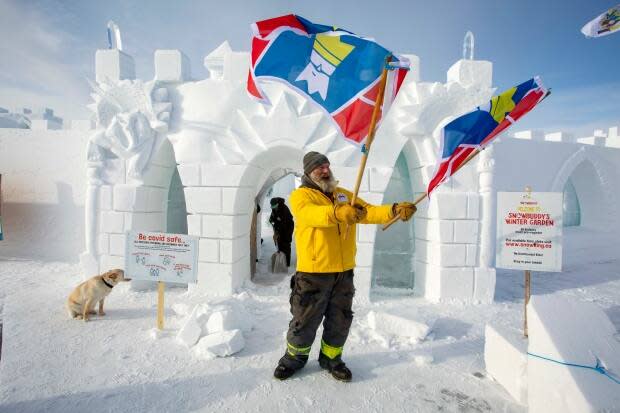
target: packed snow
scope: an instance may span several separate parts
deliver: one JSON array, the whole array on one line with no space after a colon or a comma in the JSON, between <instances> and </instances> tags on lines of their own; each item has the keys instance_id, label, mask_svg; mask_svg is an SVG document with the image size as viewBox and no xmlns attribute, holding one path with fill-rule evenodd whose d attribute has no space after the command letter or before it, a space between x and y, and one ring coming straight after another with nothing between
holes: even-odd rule
<instances>
[{"instance_id":1,"label":"packed snow","mask_svg":"<svg viewBox=\"0 0 620 413\"><path fill-rule=\"evenodd\" d=\"M523 412L527 407L517 403L504 388L486 374L484 359L484 333L487 322L518 331L522 322L523 273L499 270L494 305L431 304L423 299L397 294L377 296L371 304L355 304L356 315L343 357L353 372L353 383L338 383L317 365L318 346L315 342L307 368L283 383L271 377L284 348L289 317L289 276L265 273L266 263L273 250L266 238L257 276L233 297L215 299L187 292L184 288L169 288L166 292L165 330L155 331L157 291L132 291L128 282L115 287L106 302L106 316L95 316L87 323L68 318L63 308L65 298L82 277L78 264L2 258L0 268L3 284L0 295L4 327L0 371L0 412L128 411L293 411L460 412ZM620 260L611 234L597 233L578 228L565 231L564 273L533 273L533 294L558 296L590 302L607 314L617 332L620 325Z\"/></svg>"},{"instance_id":2,"label":"packed snow","mask_svg":"<svg viewBox=\"0 0 620 413\"><path fill-rule=\"evenodd\" d=\"M528 305L528 330L530 334L528 350L530 355L528 363L528 405L531 412L563 413L567 412L620 411L620 375L620 343L614 337L616 329L604 312L594 303L558 296L559 295L534 296ZM588 368L596 366L603 366L605 375ZM579 365L585 367L566 366L550 360Z\"/></svg>"},{"instance_id":3,"label":"packed snow","mask_svg":"<svg viewBox=\"0 0 620 413\"><path fill-rule=\"evenodd\" d=\"M526 405L528 404L527 394L528 386L528 358L527 354L528 340L524 336L522 330L512 329L497 325L493 322L486 325L485 336L485 347L484 351L485 363L487 374L503 386L506 391L517 401Z\"/></svg>"}]
</instances>

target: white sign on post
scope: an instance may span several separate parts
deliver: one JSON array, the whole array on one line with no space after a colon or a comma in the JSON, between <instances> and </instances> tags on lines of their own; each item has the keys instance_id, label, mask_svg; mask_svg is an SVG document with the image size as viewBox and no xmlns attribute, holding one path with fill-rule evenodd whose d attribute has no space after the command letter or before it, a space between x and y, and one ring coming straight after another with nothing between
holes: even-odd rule
<instances>
[{"instance_id":1,"label":"white sign on post","mask_svg":"<svg viewBox=\"0 0 620 413\"><path fill-rule=\"evenodd\" d=\"M497 192L497 232L496 267L501 268L540 271L560 272L562 265L562 193L542 192Z\"/></svg>"},{"instance_id":2,"label":"white sign on post","mask_svg":"<svg viewBox=\"0 0 620 413\"><path fill-rule=\"evenodd\" d=\"M126 240L125 269L132 279L154 281L181 283L195 283L197 279L198 245L198 237L181 234L176 234L136 231L126 233Z\"/></svg>"}]
</instances>

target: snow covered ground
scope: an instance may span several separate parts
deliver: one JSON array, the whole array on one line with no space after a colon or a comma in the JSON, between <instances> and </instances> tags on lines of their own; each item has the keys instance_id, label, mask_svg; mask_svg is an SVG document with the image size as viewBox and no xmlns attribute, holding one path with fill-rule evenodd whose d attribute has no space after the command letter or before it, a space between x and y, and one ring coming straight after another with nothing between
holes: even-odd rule
<instances>
[{"instance_id":1,"label":"snow covered ground","mask_svg":"<svg viewBox=\"0 0 620 413\"><path fill-rule=\"evenodd\" d=\"M156 292L132 292L127 283L116 287L106 302L106 317L95 316L89 324L69 319L63 307L67 294L81 280L80 267L72 263L31 261L8 258L0 258L0 302L4 326L0 373L0 412L111 412L260 411L465 412L516 412L525 411L497 384L485 375L483 358L484 326L489 319L512 328L520 328L522 314L523 272L499 270L495 304L478 306L452 304L432 305L421 299L404 296L384 296L371 304L354 308L357 315L343 356L355 375L352 383L337 382L320 369L316 360L319 351L316 342L307 367L292 379L282 382L272 379L273 370L284 349L284 336L289 318L288 308L289 276L265 274L270 251L264 251L255 281L230 300L243 306L252 319L254 329L245 335L245 349L231 357L205 360L176 340L175 335L185 317L171 310L175 303L195 304L205 302L205 298L189 294L183 289L169 289L166 294L166 330L161 338L151 338L156 316ZM567 229L565 233L564 273L533 273L533 294L560 294L595 303L603 308L616 327L620 330L620 256L614 236L581 229ZM400 315L433 326L430 335L422 342L370 329L367 316L370 311Z\"/></svg>"}]
</instances>

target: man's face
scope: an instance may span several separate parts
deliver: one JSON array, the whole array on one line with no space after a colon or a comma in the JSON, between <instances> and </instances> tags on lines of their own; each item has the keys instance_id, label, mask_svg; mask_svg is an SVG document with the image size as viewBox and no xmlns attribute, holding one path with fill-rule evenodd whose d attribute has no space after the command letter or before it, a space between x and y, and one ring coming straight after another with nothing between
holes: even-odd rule
<instances>
[{"instance_id":1,"label":"man's face","mask_svg":"<svg viewBox=\"0 0 620 413\"><path fill-rule=\"evenodd\" d=\"M321 189L324 192L332 192L336 189L338 182L334 177L331 171L329 162L326 162L317 167L311 172L310 177Z\"/></svg>"},{"instance_id":2,"label":"man's face","mask_svg":"<svg viewBox=\"0 0 620 413\"><path fill-rule=\"evenodd\" d=\"M330 164L327 162L320 165L314 169L311 173L311 178L315 181L329 180L331 175L330 170Z\"/></svg>"}]
</instances>

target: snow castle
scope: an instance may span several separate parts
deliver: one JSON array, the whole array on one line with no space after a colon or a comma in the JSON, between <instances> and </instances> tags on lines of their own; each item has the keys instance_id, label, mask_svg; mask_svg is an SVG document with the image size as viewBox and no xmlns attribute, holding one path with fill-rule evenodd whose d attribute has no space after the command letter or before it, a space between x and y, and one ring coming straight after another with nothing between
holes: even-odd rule
<instances>
[{"instance_id":1,"label":"snow castle","mask_svg":"<svg viewBox=\"0 0 620 413\"><path fill-rule=\"evenodd\" d=\"M226 41L203 60L211 76L202 80L191 79L189 59L179 50L155 51L155 80L136 80L132 57L116 49L96 51L96 80L93 109L98 119L88 145L88 184L85 203L86 249L80 258L88 275L110 267L123 267L125 230L146 230L188 233L200 237L198 290L211 294L230 295L252 276L255 247L256 209L273 183L288 175L301 175L302 154L314 149L327 155L342 186L353 187L360 156L359 148L341 138L324 114L295 92L279 84L264 85L271 104L267 107L248 98L245 87L249 61L248 53L233 52ZM437 191L429 202L423 202L412 223L399 223L383 233L377 225L359 227L356 278L359 298L368 298L372 286L405 287L432 301L492 302L494 293L495 191L519 191L529 184L536 191L565 191L565 213L573 214L568 222L601 230L618 228L617 209L620 198L610 187L620 172L620 138L617 127L580 140L563 133L541 134L531 130L500 139ZM425 83L420 80L420 60L409 54L413 65L398 96L378 130L361 188L361 198L377 204L409 199L424 191L437 161L439 131L444 124L492 97L492 62L460 59L448 70L446 83Z\"/></svg>"},{"instance_id":2,"label":"snow castle","mask_svg":"<svg viewBox=\"0 0 620 413\"><path fill-rule=\"evenodd\" d=\"M74 190L71 213L84 215L83 224L71 229L70 237L60 234L58 226L39 230L62 239L67 251L84 248L80 257L86 276L124 265L124 235L127 230L163 231L200 236L199 280L193 288L209 294L230 295L251 279L260 250L260 219L257 223L256 210L275 184L293 189L294 177L301 174L302 155L311 149L327 154L342 186L352 188L361 155L359 148L341 138L326 116L294 91L279 84L264 84L271 106L264 105L249 98L245 89L249 60L248 53L232 51L226 41L203 60L211 76L206 79L192 79L189 60L180 50L156 50L154 80L135 80L134 58L117 49L97 50L92 109L96 117L96 128L53 131L55 139L80 140L80 145L64 144L73 166L76 156L88 161L74 170L85 170L85 178L63 175L52 183ZM611 186L620 179L620 137L617 126L606 131L596 130L592 136L578 138L562 132L543 134L533 130L504 135L420 205L414 219L408 223L399 222L386 231L368 224L359 228L356 276L357 298L364 300L381 287L401 288L434 302L488 303L493 300L495 285L495 195L497 191L521 191L528 185L535 191L564 192L565 223L589 231L617 231L620 195ZM488 100L493 94L491 61L459 60L448 70L446 83L430 83L420 80L420 59L408 54L413 65L400 92L378 130L359 195L370 203L388 203L410 199L424 191L436 165L439 133L444 124ZM47 146L52 132L2 129L0 139L12 143L13 156L7 153L5 173L24 173L13 182L4 180L6 212L12 210L11 185L32 185L31 170L50 163L48 172L58 170L46 156L34 156L30 170L16 151L31 153L25 138L42 139ZM37 202L55 197L32 190L35 196L17 202ZM20 226L5 219L6 230L16 238ZM34 250L39 247L25 236L21 243ZM76 228L85 233L84 242L74 233ZM51 225L59 221L41 219L41 225Z\"/></svg>"}]
</instances>

